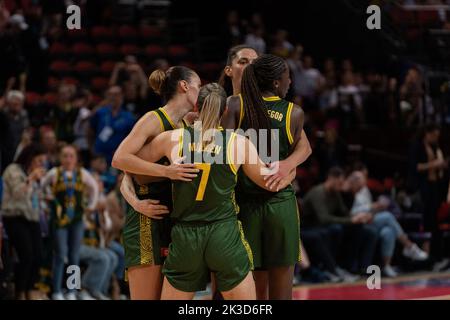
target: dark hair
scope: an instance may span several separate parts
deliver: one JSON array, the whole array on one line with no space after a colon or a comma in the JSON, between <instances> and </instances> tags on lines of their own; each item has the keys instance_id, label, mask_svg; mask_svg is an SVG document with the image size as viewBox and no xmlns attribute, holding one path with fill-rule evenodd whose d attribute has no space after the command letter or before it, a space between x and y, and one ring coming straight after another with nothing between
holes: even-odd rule
<instances>
[{"instance_id":1,"label":"dark hair","mask_svg":"<svg viewBox=\"0 0 450 320\"><path fill-rule=\"evenodd\" d=\"M26 173L29 168L34 158L38 157L39 156L47 154L45 150L42 146L34 144L30 145L26 146L20 153L18 157L15 162L16 164L20 165Z\"/></svg>"},{"instance_id":2,"label":"dark hair","mask_svg":"<svg viewBox=\"0 0 450 320\"><path fill-rule=\"evenodd\" d=\"M270 123L266 112L262 107L265 103L262 97L262 93L266 91L273 91L275 90L273 82L280 79L283 73L287 70L287 66L285 60L277 56L269 54L264 54L255 59L253 63L246 67L243 73L241 88L241 92L243 100L245 117L243 123L243 129L245 130L249 128L260 129L270 129Z\"/></svg>"},{"instance_id":3,"label":"dark hair","mask_svg":"<svg viewBox=\"0 0 450 320\"><path fill-rule=\"evenodd\" d=\"M238 45L233 47L229 49L227 57L226 65L224 66L231 66L233 61L237 56L240 51L244 49L249 49L253 50L257 53L258 53L256 49L253 47L248 45L242 44L243 45ZM229 96L233 95L233 91L232 82L229 76L226 75L224 70L222 70L222 72L218 81L218 84L222 86L225 90L225 91L228 97Z\"/></svg>"},{"instance_id":4,"label":"dark hair","mask_svg":"<svg viewBox=\"0 0 450 320\"><path fill-rule=\"evenodd\" d=\"M196 73L192 69L182 66L175 66L170 68L165 72L159 69L152 72L149 78L149 84L152 89L163 98L166 102L173 98L177 91L177 86L180 81L184 80L189 82Z\"/></svg>"},{"instance_id":5,"label":"dark hair","mask_svg":"<svg viewBox=\"0 0 450 320\"><path fill-rule=\"evenodd\" d=\"M336 166L329 168L327 175L327 178L339 178L344 176L344 172L340 167Z\"/></svg>"},{"instance_id":6,"label":"dark hair","mask_svg":"<svg viewBox=\"0 0 450 320\"><path fill-rule=\"evenodd\" d=\"M423 125L416 135L416 136L419 140L425 138L426 134L431 133L437 130L440 130L440 127L435 123L428 123L424 125Z\"/></svg>"}]
</instances>

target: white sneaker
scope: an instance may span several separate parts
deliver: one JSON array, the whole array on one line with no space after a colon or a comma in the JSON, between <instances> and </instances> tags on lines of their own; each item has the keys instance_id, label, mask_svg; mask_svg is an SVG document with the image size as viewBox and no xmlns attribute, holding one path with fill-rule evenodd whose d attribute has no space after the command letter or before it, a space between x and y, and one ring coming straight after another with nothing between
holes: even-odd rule
<instances>
[{"instance_id":1,"label":"white sneaker","mask_svg":"<svg viewBox=\"0 0 450 320\"><path fill-rule=\"evenodd\" d=\"M93 294L92 296L99 300L112 300L109 297L100 292Z\"/></svg>"},{"instance_id":2,"label":"white sneaker","mask_svg":"<svg viewBox=\"0 0 450 320\"><path fill-rule=\"evenodd\" d=\"M335 271L338 276L345 282L346 282L352 283L357 281L361 278L357 275L352 274L345 270L337 266Z\"/></svg>"},{"instance_id":3,"label":"white sneaker","mask_svg":"<svg viewBox=\"0 0 450 320\"><path fill-rule=\"evenodd\" d=\"M398 276L398 273L391 267L393 266L388 265L383 268L382 272L384 276L390 278L394 278Z\"/></svg>"},{"instance_id":4,"label":"white sneaker","mask_svg":"<svg viewBox=\"0 0 450 320\"><path fill-rule=\"evenodd\" d=\"M66 294L65 297L66 300L77 300L77 297L75 292L70 292Z\"/></svg>"},{"instance_id":5,"label":"white sneaker","mask_svg":"<svg viewBox=\"0 0 450 320\"><path fill-rule=\"evenodd\" d=\"M52 300L66 300L64 296L61 292L57 293L53 293L51 297Z\"/></svg>"},{"instance_id":6,"label":"white sneaker","mask_svg":"<svg viewBox=\"0 0 450 320\"><path fill-rule=\"evenodd\" d=\"M416 244L413 244L408 248L405 247L403 250L403 255L413 260L419 261L423 261L428 259L428 254L417 246Z\"/></svg>"},{"instance_id":7,"label":"white sneaker","mask_svg":"<svg viewBox=\"0 0 450 320\"><path fill-rule=\"evenodd\" d=\"M80 300L97 300L89 294L86 290L82 290L79 294L78 296Z\"/></svg>"}]
</instances>

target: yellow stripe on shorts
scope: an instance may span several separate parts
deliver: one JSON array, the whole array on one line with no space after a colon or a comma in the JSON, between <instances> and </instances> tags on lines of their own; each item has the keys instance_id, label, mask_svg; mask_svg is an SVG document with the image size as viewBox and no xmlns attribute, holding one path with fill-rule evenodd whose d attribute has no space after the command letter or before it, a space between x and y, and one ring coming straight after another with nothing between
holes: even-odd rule
<instances>
[{"instance_id":1,"label":"yellow stripe on shorts","mask_svg":"<svg viewBox=\"0 0 450 320\"><path fill-rule=\"evenodd\" d=\"M152 238L151 225L152 223L150 218L140 213L140 264L153 264L153 255Z\"/></svg>"}]
</instances>

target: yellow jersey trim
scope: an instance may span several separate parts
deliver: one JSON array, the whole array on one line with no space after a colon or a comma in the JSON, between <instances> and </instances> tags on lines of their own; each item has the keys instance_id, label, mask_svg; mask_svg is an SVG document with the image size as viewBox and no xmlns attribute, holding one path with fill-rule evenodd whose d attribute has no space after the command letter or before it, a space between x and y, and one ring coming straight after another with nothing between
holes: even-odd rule
<instances>
[{"instance_id":1,"label":"yellow jersey trim","mask_svg":"<svg viewBox=\"0 0 450 320\"><path fill-rule=\"evenodd\" d=\"M293 108L293 104L291 101L288 106L287 112L286 125L286 130L289 143L292 144L294 140L291 131L291 125L290 127L291 121L291 113Z\"/></svg>"},{"instance_id":2,"label":"yellow jersey trim","mask_svg":"<svg viewBox=\"0 0 450 320\"><path fill-rule=\"evenodd\" d=\"M237 95L239 96L240 102L240 114L239 119L238 128L240 128L244 117L244 108L243 99L241 94Z\"/></svg>"},{"instance_id":3,"label":"yellow jersey trim","mask_svg":"<svg viewBox=\"0 0 450 320\"><path fill-rule=\"evenodd\" d=\"M232 172L236 175L237 174L237 170L233 162L231 150L231 145L233 141L236 137L236 133L232 131L230 139L228 142L227 147L227 160L228 158L230 168Z\"/></svg>"},{"instance_id":4,"label":"yellow jersey trim","mask_svg":"<svg viewBox=\"0 0 450 320\"><path fill-rule=\"evenodd\" d=\"M175 129L177 128L174 124L170 117L168 115L163 108L158 109L162 112L174 130Z\"/></svg>"},{"instance_id":5,"label":"yellow jersey trim","mask_svg":"<svg viewBox=\"0 0 450 320\"><path fill-rule=\"evenodd\" d=\"M184 138L184 130L186 129L181 129L180 135L179 138L178 149L179 147L178 152L178 156L181 157L182 157L183 140Z\"/></svg>"},{"instance_id":6,"label":"yellow jersey trim","mask_svg":"<svg viewBox=\"0 0 450 320\"><path fill-rule=\"evenodd\" d=\"M263 97L263 100L268 101L277 101L281 100L281 98L277 96L272 96L268 97Z\"/></svg>"},{"instance_id":7,"label":"yellow jersey trim","mask_svg":"<svg viewBox=\"0 0 450 320\"><path fill-rule=\"evenodd\" d=\"M159 121L161 130L161 132L164 132L165 131L164 128L163 122L160 116L157 112L153 111L150 112L153 113L154 113Z\"/></svg>"}]
</instances>

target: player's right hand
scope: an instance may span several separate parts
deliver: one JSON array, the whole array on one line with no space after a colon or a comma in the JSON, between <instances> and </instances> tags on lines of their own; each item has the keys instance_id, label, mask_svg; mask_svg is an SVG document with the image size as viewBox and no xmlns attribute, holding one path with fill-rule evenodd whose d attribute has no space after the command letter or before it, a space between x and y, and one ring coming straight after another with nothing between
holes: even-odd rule
<instances>
[{"instance_id":1,"label":"player's right hand","mask_svg":"<svg viewBox=\"0 0 450 320\"><path fill-rule=\"evenodd\" d=\"M163 219L165 215L169 213L167 206L161 205L160 205L158 200L147 199L145 200L138 200L134 202L132 206L134 210L148 217L155 219Z\"/></svg>"},{"instance_id":2,"label":"player's right hand","mask_svg":"<svg viewBox=\"0 0 450 320\"><path fill-rule=\"evenodd\" d=\"M184 164L180 162L182 161L175 161L175 162L165 168L165 172L164 176L172 180L191 181L192 181L192 179L196 178L199 171L195 164Z\"/></svg>"}]
</instances>

